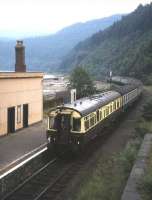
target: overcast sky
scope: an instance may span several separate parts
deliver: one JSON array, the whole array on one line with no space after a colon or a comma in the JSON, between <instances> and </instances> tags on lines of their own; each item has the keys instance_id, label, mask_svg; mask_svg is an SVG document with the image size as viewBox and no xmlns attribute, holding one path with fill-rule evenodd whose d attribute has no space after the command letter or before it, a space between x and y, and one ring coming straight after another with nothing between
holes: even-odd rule
<instances>
[{"instance_id":1,"label":"overcast sky","mask_svg":"<svg viewBox=\"0 0 152 200\"><path fill-rule=\"evenodd\" d=\"M77 22L83 22L94 19L106 17L115 14L124 13L128 13L134 10L140 3L145 4L150 3L152 0L0 0L0 36L5 35L6 37L10 36L15 37L13 36L33 35L41 35L46 34L53 33L64 27Z\"/></svg>"}]
</instances>

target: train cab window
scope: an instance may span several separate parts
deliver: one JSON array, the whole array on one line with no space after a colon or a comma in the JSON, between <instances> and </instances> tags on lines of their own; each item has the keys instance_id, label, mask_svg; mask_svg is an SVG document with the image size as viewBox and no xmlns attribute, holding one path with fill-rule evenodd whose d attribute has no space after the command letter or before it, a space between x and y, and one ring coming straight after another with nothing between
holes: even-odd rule
<instances>
[{"instance_id":1,"label":"train cab window","mask_svg":"<svg viewBox=\"0 0 152 200\"><path fill-rule=\"evenodd\" d=\"M51 129L55 128L55 120L54 116L50 116L49 119L49 128Z\"/></svg>"},{"instance_id":2,"label":"train cab window","mask_svg":"<svg viewBox=\"0 0 152 200\"><path fill-rule=\"evenodd\" d=\"M59 118L58 122L59 120L58 124L59 128L58 126L59 129L61 125L61 129L67 129L67 130L71 129L71 121L70 123L71 116L67 114L63 114L57 118ZM60 123L60 119L61 117L61 121Z\"/></svg>"},{"instance_id":3,"label":"train cab window","mask_svg":"<svg viewBox=\"0 0 152 200\"><path fill-rule=\"evenodd\" d=\"M81 118L73 118L73 131L80 131L81 129Z\"/></svg>"}]
</instances>

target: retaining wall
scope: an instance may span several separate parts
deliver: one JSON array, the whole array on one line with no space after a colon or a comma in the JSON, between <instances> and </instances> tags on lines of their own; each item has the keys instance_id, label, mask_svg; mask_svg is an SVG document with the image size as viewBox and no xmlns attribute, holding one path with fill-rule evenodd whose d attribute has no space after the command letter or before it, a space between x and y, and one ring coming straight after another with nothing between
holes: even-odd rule
<instances>
[{"instance_id":1,"label":"retaining wall","mask_svg":"<svg viewBox=\"0 0 152 200\"><path fill-rule=\"evenodd\" d=\"M141 200L141 197L138 190L137 189L138 185L140 182L141 178L144 174L146 169L146 164L149 153L152 147L152 134L146 134L143 141L139 151L138 154L136 161L133 167L128 180L126 186L122 195L121 200Z\"/></svg>"}]
</instances>

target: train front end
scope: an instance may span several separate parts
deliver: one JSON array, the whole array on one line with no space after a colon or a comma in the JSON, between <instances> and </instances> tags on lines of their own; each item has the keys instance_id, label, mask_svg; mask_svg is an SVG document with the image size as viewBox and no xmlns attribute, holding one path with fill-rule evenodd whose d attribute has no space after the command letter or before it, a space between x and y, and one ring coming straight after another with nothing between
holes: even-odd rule
<instances>
[{"instance_id":1,"label":"train front end","mask_svg":"<svg viewBox=\"0 0 152 200\"><path fill-rule=\"evenodd\" d=\"M81 117L80 113L77 112L67 108L59 108L49 113L48 118L47 125L48 123L47 134L48 149L52 150L52 149L58 152L62 152L63 148L65 150L72 150L77 151L83 143L82 123Z\"/></svg>"}]
</instances>

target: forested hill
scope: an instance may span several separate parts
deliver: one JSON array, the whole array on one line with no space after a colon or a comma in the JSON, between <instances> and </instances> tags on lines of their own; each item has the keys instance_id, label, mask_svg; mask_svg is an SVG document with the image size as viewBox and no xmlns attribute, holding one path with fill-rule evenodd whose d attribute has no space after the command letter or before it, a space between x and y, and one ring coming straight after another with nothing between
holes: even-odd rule
<instances>
[{"instance_id":1,"label":"forested hill","mask_svg":"<svg viewBox=\"0 0 152 200\"><path fill-rule=\"evenodd\" d=\"M25 39L24 42L26 46L26 63L29 68L29 70L34 70L51 71L51 72L58 69L59 64L60 64L63 57L64 56L79 42L89 37L100 30L103 30L111 25L116 21L117 21L121 19L121 15L114 15L109 17L85 22L86 23L80 23L74 24L63 29L54 34L48 36L31 38ZM11 40L12 41L7 41L7 39L6 39L2 41L0 39L0 70L4 69L6 70L10 70L14 68L14 51L15 41Z\"/></svg>"},{"instance_id":2,"label":"forested hill","mask_svg":"<svg viewBox=\"0 0 152 200\"><path fill-rule=\"evenodd\" d=\"M145 6L140 5L136 10L127 16L123 16L121 20L115 23L110 27L104 31L100 31L88 39L84 41L79 43L66 57L61 65L61 69L65 71L69 71L73 68L77 66L83 66L89 70L92 74L99 78L103 76L108 74L109 70L113 70L114 74L121 75L126 75L135 76L144 80L147 80L147 77L152 77L152 3Z\"/></svg>"}]
</instances>

